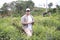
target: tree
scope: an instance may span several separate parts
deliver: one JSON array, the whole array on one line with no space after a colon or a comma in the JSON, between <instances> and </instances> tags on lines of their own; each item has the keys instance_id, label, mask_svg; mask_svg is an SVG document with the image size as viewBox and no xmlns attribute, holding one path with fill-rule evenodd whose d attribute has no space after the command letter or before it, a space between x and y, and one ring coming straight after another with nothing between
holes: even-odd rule
<instances>
[{"instance_id":1,"label":"tree","mask_svg":"<svg viewBox=\"0 0 60 40\"><path fill-rule=\"evenodd\" d=\"M56 5L56 12L60 14L60 6L58 5Z\"/></svg>"},{"instance_id":2,"label":"tree","mask_svg":"<svg viewBox=\"0 0 60 40\"><path fill-rule=\"evenodd\" d=\"M53 6L53 3L49 3L48 6L49 7L49 11L51 11L51 7Z\"/></svg>"},{"instance_id":3,"label":"tree","mask_svg":"<svg viewBox=\"0 0 60 40\"><path fill-rule=\"evenodd\" d=\"M27 7L28 7L32 10L34 8L34 4L33 1L29 0L28 1L24 1L20 0L21 1L14 1L10 3L6 4L8 3L4 3L3 7L1 9L5 10L5 12L8 12L8 8L11 8L12 13L17 15L22 16L25 12ZM12 15L12 14L11 13L11 15Z\"/></svg>"},{"instance_id":4,"label":"tree","mask_svg":"<svg viewBox=\"0 0 60 40\"><path fill-rule=\"evenodd\" d=\"M33 1L19 1L21 2L17 1L16 4L16 8L19 14L20 12L20 15L23 15L27 7L28 7L32 10L34 6L34 5Z\"/></svg>"},{"instance_id":5,"label":"tree","mask_svg":"<svg viewBox=\"0 0 60 40\"><path fill-rule=\"evenodd\" d=\"M48 6L50 9L53 5L53 3L49 3Z\"/></svg>"},{"instance_id":6,"label":"tree","mask_svg":"<svg viewBox=\"0 0 60 40\"><path fill-rule=\"evenodd\" d=\"M7 14L8 9L7 11L8 4L6 3L4 3L2 8L0 9L3 10L2 16L3 15L7 15L8 13Z\"/></svg>"}]
</instances>

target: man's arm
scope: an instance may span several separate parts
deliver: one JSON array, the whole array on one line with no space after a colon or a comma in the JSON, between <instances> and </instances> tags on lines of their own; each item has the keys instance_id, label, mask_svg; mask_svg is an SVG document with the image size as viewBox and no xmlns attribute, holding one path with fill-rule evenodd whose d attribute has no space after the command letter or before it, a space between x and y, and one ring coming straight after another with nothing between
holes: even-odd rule
<instances>
[{"instance_id":1,"label":"man's arm","mask_svg":"<svg viewBox=\"0 0 60 40\"><path fill-rule=\"evenodd\" d=\"M34 19L32 15L32 22L27 22L23 21L25 20L23 16L21 19L21 23L24 24L31 24L29 23L34 24Z\"/></svg>"},{"instance_id":2,"label":"man's arm","mask_svg":"<svg viewBox=\"0 0 60 40\"><path fill-rule=\"evenodd\" d=\"M34 19L32 15L32 26L34 23Z\"/></svg>"},{"instance_id":3,"label":"man's arm","mask_svg":"<svg viewBox=\"0 0 60 40\"><path fill-rule=\"evenodd\" d=\"M24 24L28 24L28 23L24 21L24 17L21 18L21 23Z\"/></svg>"}]
</instances>

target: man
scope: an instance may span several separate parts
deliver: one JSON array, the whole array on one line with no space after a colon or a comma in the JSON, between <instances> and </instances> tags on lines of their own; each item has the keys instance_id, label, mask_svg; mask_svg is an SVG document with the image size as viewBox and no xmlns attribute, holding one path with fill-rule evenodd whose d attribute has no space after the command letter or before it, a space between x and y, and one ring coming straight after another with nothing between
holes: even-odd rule
<instances>
[{"instance_id":1,"label":"man","mask_svg":"<svg viewBox=\"0 0 60 40\"><path fill-rule=\"evenodd\" d=\"M24 27L22 27L25 32L27 35L28 36L32 36L32 27L34 23L34 21L33 17L30 13L30 9L28 7L26 10L26 14L25 15L21 17L21 22L23 26Z\"/></svg>"}]
</instances>

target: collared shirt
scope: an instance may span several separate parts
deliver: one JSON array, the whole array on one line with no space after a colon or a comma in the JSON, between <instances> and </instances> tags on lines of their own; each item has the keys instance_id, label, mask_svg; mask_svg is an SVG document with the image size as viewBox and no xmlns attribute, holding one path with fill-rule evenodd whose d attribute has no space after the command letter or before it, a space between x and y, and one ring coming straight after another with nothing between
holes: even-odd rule
<instances>
[{"instance_id":1,"label":"collared shirt","mask_svg":"<svg viewBox=\"0 0 60 40\"><path fill-rule=\"evenodd\" d=\"M28 27L30 25L31 27L29 29L31 29L33 24L31 24L31 25L29 24L29 25L28 24L23 24L23 23L28 21L28 22L31 21L34 22L34 19L32 15L29 16L28 17L26 15L24 15L21 17L21 22L23 27L22 28L25 29L25 28L28 28ZM30 18L28 19L28 18ZM29 21L28 21L29 20Z\"/></svg>"},{"instance_id":2,"label":"collared shirt","mask_svg":"<svg viewBox=\"0 0 60 40\"><path fill-rule=\"evenodd\" d=\"M32 22L32 18L31 15L28 15L28 22ZM28 29L31 30L32 30L32 24L28 24Z\"/></svg>"}]
</instances>

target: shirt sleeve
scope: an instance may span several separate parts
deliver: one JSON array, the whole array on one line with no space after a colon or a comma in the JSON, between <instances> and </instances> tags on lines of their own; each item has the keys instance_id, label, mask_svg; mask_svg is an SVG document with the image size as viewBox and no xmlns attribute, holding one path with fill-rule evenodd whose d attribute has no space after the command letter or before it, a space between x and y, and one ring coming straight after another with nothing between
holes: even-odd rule
<instances>
[{"instance_id":1,"label":"shirt sleeve","mask_svg":"<svg viewBox=\"0 0 60 40\"><path fill-rule=\"evenodd\" d=\"M32 22L34 22L34 19L32 15Z\"/></svg>"},{"instance_id":2,"label":"shirt sleeve","mask_svg":"<svg viewBox=\"0 0 60 40\"><path fill-rule=\"evenodd\" d=\"M21 23L24 24L28 24L24 21L24 17L21 17Z\"/></svg>"},{"instance_id":3,"label":"shirt sleeve","mask_svg":"<svg viewBox=\"0 0 60 40\"><path fill-rule=\"evenodd\" d=\"M22 16L21 18L21 23L23 23L24 22L24 18Z\"/></svg>"},{"instance_id":4,"label":"shirt sleeve","mask_svg":"<svg viewBox=\"0 0 60 40\"><path fill-rule=\"evenodd\" d=\"M32 26L34 23L34 19L32 15Z\"/></svg>"}]
</instances>

